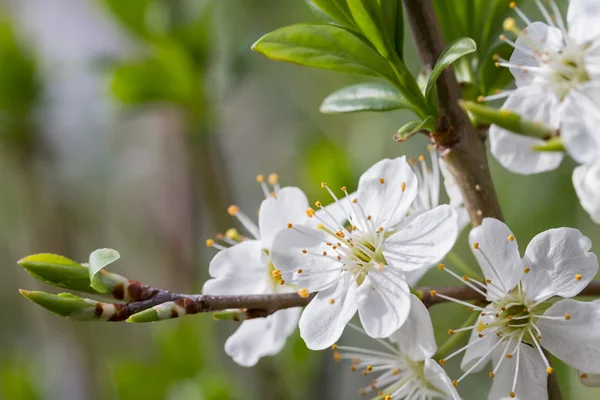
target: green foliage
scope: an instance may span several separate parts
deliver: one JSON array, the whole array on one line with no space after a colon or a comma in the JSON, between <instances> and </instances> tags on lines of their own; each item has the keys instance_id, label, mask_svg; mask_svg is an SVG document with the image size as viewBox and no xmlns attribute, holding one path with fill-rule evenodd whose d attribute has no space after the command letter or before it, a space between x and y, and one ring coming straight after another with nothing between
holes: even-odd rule
<instances>
[{"instance_id":1,"label":"green foliage","mask_svg":"<svg viewBox=\"0 0 600 400\"><path fill-rule=\"evenodd\" d=\"M352 29L356 29L356 23L355 23L347 3L346 0L307 0L311 3L317 8L322 11L322 13L330 17L334 21L341 25Z\"/></svg>"},{"instance_id":2,"label":"green foliage","mask_svg":"<svg viewBox=\"0 0 600 400\"><path fill-rule=\"evenodd\" d=\"M82 320L92 319L94 312L94 306L83 299L69 293L62 293L58 295L55 295L39 291L32 291L20 290L21 294L28 299L39 305L47 310L63 317L68 317L74 315L83 316Z\"/></svg>"},{"instance_id":3,"label":"green foliage","mask_svg":"<svg viewBox=\"0 0 600 400\"><path fill-rule=\"evenodd\" d=\"M409 122L400 128L394 136L394 140L398 142L403 142L409 139L418 133L426 132L427 133L435 130L435 120L431 115L424 120L422 121L415 121Z\"/></svg>"},{"instance_id":4,"label":"green foliage","mask_svg":"<svg viewBox=\"0 0 600 400\"><path fill-rule=\"evenodd\" d=\"M90 293L97 293L90 285L89 273L87 268L74 261L62 256L51 254L36 254L24 258L18 261L18 264L24 268L31 275L43 282L55 286Z\"/></svg>"},{"instance_id":5,"label":"green foliage","mask_svg":"<svg viewBox=\"0 0 600 400\"><path fill-rule=\"evenodd\" d=\"M320 111L324 113L345 113L365 111L386 111L398 109L409 109L413 106L406 101L403 95L393 86L384 82L378 82L376 83L366 83L349 86L330 94L321 104Z\"/></svg>"},{"instance_id":6,"label":"green foliage","mask_svg":"<svg viewBox=\"0 0 600 400\"><path fill-rule=\"evenodd\" d=\"M381 55L387 59L391 59L394 52L396 15L396 1L384 0L378 2L370 0L346 0L353 18L359 28L363 34L373 45ZM394 11L391 10L393 4Z\"/></svg>"},{"instance_id":7,"label":"green foliage","mask_svg":"<svg viewBox=\"0 0 600 400\"><path fill-rule=\"evenodd\" d=\"M91 287L98 292L103 293L108 292L108 289L98 273L107 266L120 258L120 254L116 250L104 248L106 249L99 249L92 252L89 259L89 278L91 283Z\"/></svg>"},{"instance_id":8,"label":"green foliage","mask_svg":"<svg viewBox=\"0 0 600 400\"><path fill-rule=\"evenodd\" d=\"M6 399L33 400L43 399L37 388L38 384L34 372L33 363L27 362L29 361L20 356L9 359L4 359L0 366L0 398Z\"/></svg>"},{"instance_id":9,"label":"green foliage","mask_svg":"<svg viewBox=\"0 0 600 400\"><path fill-rule=\"evenodd\" d=\"M105 6L120 23L124 27L128 29L143 38L150 38L152 34L148 27L148 13L153 1L151 0L130 0L126 1L118 0L98 0L101 4Z\"/></svg>"}]
</instances>

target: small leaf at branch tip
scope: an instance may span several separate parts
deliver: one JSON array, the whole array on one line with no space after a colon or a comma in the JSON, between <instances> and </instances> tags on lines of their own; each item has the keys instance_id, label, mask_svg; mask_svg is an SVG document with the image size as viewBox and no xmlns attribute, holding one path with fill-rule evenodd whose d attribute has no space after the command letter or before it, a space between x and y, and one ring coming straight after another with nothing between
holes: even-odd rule
<instances>
[{"instance_id":1,"label":"small leaf at branch tip","mask_svg":"<svg viewBox=\"0 0 600 400\"><path fill-rule=\"evenodd\" d=\"M152 308L138 313L134 314L127 319L126 322L131 323L143 323L159 321L160 319L157 311Z\"/></svg>"},{"instance_id":2,"label":"small leaf at branch tip","mask_svg":"<svg viewBox=\"0 0 600 400\"><path fill-rule=\"evenodd\" d=\"M89 278L91 282L91 287L101 293L106 293L108 289L98 274L102 269L120 258L120 254L115 250L106 248L96 250L90 254L89 263Z\"/></svg>"},{"instance_id":3,"label":"small leaf at branch tip","mask_svg":"<svg viewBox=\"0 0 600 400\"><path fill-rule=\"evenodd\" d=\"M56 295L40 291L28 291L20 289L20 292L23 296L47 310L64 317L68 317L72 314L87 308L91 310L88 316L80 315L80 319L88 320L89 319L93 319L93 310L94 306L83 299L69 293L64 293Z\"/></svg>"}]
</instances>

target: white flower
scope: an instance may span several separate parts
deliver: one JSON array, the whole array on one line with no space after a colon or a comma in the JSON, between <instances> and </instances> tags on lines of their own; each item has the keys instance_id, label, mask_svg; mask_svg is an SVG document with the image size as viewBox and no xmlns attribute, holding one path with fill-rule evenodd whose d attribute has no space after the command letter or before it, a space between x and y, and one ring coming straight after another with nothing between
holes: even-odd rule
<instances>
[{"instance_id":1,"label":"white flower","mask_svg":"<svg viewBox=\"0 0 600 400\"><path fill-rule=\"evenodd\" d=\"M519 35L515 42L503 37L504 41L516 47L509 61L499 59L498 65L509 67L516 80L517 89L483 99L489 100L509 96L503 108L517 113L528 119L556 128L560 128L560 134L568 151L580 163L588 163L600 149L600 136L596 131L600 102L597 83L600 78L600 31L597 22L600 17L600 3L596 0L571 0L567 16L568 29L561 17L558 8L553 0L549 0L550 14L540 0L535 0L547 23L537 21L532 23L517 6L510 4L528 26L520 33L513 18L505 20L504 28ZM517 135L493 124L490 130L490 138L492 153L505 168L521 174L539 173L557 168L563 158L561 152L540 152L533 148L538 145L542 145L547 138L539 138ZM550 16L551 12L557 17L555 22Z\"/></svg>"},{"instance_id":2,"label":"white flower","mask_svg":"<svg viewBox=\"0 0 600 400\"><path fill-rule=\"evenodd\" d=\"M229 230L225 236L219 234L218 238L232 246L228 248L210 239L206 244L221 250L212 260L209 267L209 272L212 278L204 284L203 293L214 295L244 295L273 293L294 291L281 277L280 273L274 269L268 254L275 234L286 227L286 223L305 223L307 219L305 213L308 203L305 195L300 189L293 187L279 188L276 175L272 174L269 178L269 183L273 186L274 192L270 193L261 174L257 178L265 193L266 199L262 202L259 213L259 222L258 226L236 206L229 207L228 212L239 220L254 239L247 239L234 230ZM300 314L300 308L292 308L278 311L267 317L245 320L231 337L225 342L225 350L239 366L254 366L262 356L276 355L283 347L288 336L295 330Z\"/></svg>"},{"instance_id":3,"label":"white flower","mask_svg":"<svg viewBox=\"0 0 600 400\"><path fill-rule=\"evenodd\" d=\"M417 195L412 205L409 210L409 215L418 213L432 209L440 205L440 172L444 179L443 184L449 199L449 205L456 210L458 217L459 232L463 230L469 223L469 216L464 203L462 195L457 184L443 159L439 157L435 146L429 144L428 148L431 164L429 166L425 155L420 155L417 162L413 159L409 159L408 162L417 177L418 183L418 190ZM411 286L415 285L430 268L422 268L406 273L407 283Z\"/></svg>"},{"instance_id":4,"label":"white flower","mask_svg":"<svg viewBox=\"0 0 600 400\"><path fill-rule=\"evenodd\" d=\"M600 163L590 165L583 165L575 168L572 179L574 187L582 206L590 215L590 216L595 223L600 224Z\"/></svg>"},{"instance_id":5,"label":"white flower","mask_svg":"<svg viewBox=\"0 0 600 400\"><path fill-rule=\"evenodd\" d=\"M570 299L580 293L594 277L599 269L596 255L590 252L591 242L576 229L566 228L552 229L534 236L521 259L516 239L505 224L497 220L485 218L481 226L471 230L469 240L486 279L486 284L467 278L456 277L483 295L492 303L483 308L476 307L441 294L436 295L468 306L481 314L475 326L461 329L473 331L468 345L446 357L442 363L466 350L462 363L465 374L455 381L455 385L471 372L481 370L491 356L494 367L490 375L494 379L489 400L516 397L523 400L547 399L547 374L553 371L543 350L547 350L566 363L580 370L592 374L600 374L600 303L581 302Z\"/></svg>"},{"instance_id":6,"label":"white flower","mask_svg":"<svg viewBox=\"0 0 600 400\"><path fill-rule=\"evenodd\" d=\"M432 323L428 311L421 301L415 295L410 296L411 305L409 315L404 325L386 341L377 340L383 347L384 351L337 345L333 345L335 361L351 360L351 371L362 371L363 375L377 374L369 386L360 389L359 394L364 395L374 392L378 395L378 399L390 400L411 399L427 400L438 399L458 400L460 398L444 370L431 358L437 350Z\"/></svg>"},{"instance_id":7,"label":"white flower","mask_svg":"<svg viewBox=\"0 0 600 400\"><path fill-rule=\"evenodd\" d=\"M457 214L450 206L445 205L405 218L418 192L417 179L404 157L392 160L386 159L377 163L360 177L357 193L350 195L342 188L347 198L340 203L340 208L345 209L349 225L345 227L327 213L322 217L314 214L314 210L308 208L307 213L321 223L315 228L299 225L278 234L273 245L271 256L274 264L281 272L284 279L296 285L301 296L308 296L309 292L319 292L305 309L299 322L300 332L308 347L316 350L327 348L338 340L349 320L358 312L365 331L372 337L387 337L402 326L409 312L409 289L404 273L427 267L443 258L454 245L458 233ZM327 185L323 184L333 197L338 199Z\"/></svg>"}]
</instances>

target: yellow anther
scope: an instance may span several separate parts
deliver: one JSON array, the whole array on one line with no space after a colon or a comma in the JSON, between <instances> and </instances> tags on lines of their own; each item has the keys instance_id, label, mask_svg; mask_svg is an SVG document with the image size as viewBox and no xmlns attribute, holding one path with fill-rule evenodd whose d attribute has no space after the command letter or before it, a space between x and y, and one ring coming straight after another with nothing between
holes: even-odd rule
<instances>
[{"instance_id":1,"label":"yellow anther","mask_svg":"<svg viewBox=\"0 0 600 400\"><path fill-rule=\"evenodd\" d=\"M419 161L423 161L425 160L425 156L422 154L420 155L419 155L418 159Z\"/></svg>"},{"instance_id":2,"label":"yellow anther","mask_svg":"<svg viewBox=\"0 0 600 400\"><path fill-rule=\"evenodd\" d=\"M315 204L316 207L320 208L322 207L322 203L320 201L316 201Z\"/></svg>"},{"instance_id":3,"label":"yellow anther","mask_svg":"<svg viewBox=\"0 0 600 400\"><path fill-rule=\"evenodd\" d=\"M302 298L308 298L310 294L308 290L305 288L303 288L298 291L298 295Z\"/></svg>"},{"instance_id":4,"label":"yellow anther","mask_svg":"<svg viewBox=\"0 0 600 400\"><path fill-rule=\"evenodd\" d=\"M470 278L466 275L465 275L462 277L464 281L468 281L469 279Z\"/></svg>"},{"instance_id":5,"label":"yellow anther","mask_svg":"<svg viewBox=\"0 0 600 400\"><path fill-rule=\"evenodd\" d=\"M506 357L510 359L513 357L512 354L507 354Z\"/></svg>"},{"instance_id":6,"label":"yellow anther","mask_svg":"<svg viewBox=\"0 0 600 400\"><path fill-rule=\"evenodd\" d=\"M489 279L487 279L485 280L486 284L491 284L492 281Z\"/></svg>"},{"instance_id":7,"label":"yellow anther","mask_svg":"<svg viewBox=\"0 0 600 400\"><path fill-rule=\"evenodd\" d=\"M325 251L323 251L322 254L323 256L327 256L327 252Z\"/></svg>"},{"instance_id":8,"label":"yellow anther","mask_svg":"<svg viewBox=\"0 0 600 400\"><path fill-rule=\"evenodd\" d=\"M385 179L384 178L380 178L379 180L380 184L384 184L385 183Z\"/></svg>"},{"instance_id":9,"label":"yellow anther","mask_svg":"<svg viewBox=\"0 0 600 400\"><path fill-rule=\"evenodd\" d=\"M588 374L586 373L584 373L580 375L581 380L582 379L586 379L588 378Z\"/></svg>"},{"instance_id":10,"label":"yellow anther","mask_svg":"<svg viewBox=\"0 0 600 400\"><path fill-rule=\"evenodd\" d=\"M322 230L326 227L321 223L319 223L318 225L317 223L316 229L321 230Z\"/></svg>"},{"instance_id":11,"label":"yellow anther","mask_svg":"<svg viewBox=\"0 0 600 400\"><path fill-rule=\"evenodd\" d=\"M525 274L526 273L530 272L530 268L526 267L524 269Z\"/></svg>"},{"instance_id":12,"label":"yellow anther","mask_svg":"<svg viewBox=\"0 0 600 400\"><path fill-rule=\"evenodd\" d=\"M508 236L508 240L512 242L513 241L515 240L514 234L513 236L512 234Z\"/></svg>"},{"instance_id":13,"label":"yellow anther","mask_svg":"<svg viewBox=\"0 0 600 400\"><path fill-rule=\"evenodd\" d=\"M356 368L354 365L351 365L350 368L351 372L356 372L357 369Z\"/></svg>"},{"instance_id":14,"label":"yellow anther","mask_svg":"<svg viewBox=\"0 0 600 400\"><path fill-rule=\"evenodd\" d=\"M276 279L282 278L281 277L282 275L280 270L278 269L276 269L272 271L272 277Z\"/></svg>"},{"instance_id":15,"label":"yellow anther","mask_svg":"<svg viewBox=\"0 0 600 400\"><path fill-rule=\"evenodd\" d=\"M268 178L268 183L271 185L276 185L274 184L278 183L278 175L275 173L271 173Z\"/></svg>"},{"instance_id":16,"label":"yellow anther","mask_svg":"<svg viewBox=\"0 0 600 400\"><path fill-rule=\"evenodd\" d=\"M486 329L486 325L481 321L479 321L477 325L477 331L480 332L484 331Z\"/></svg>"},{"instance_id":17,"label":"yellow anther","mask_svg":"<svg viewBox=\"0 0 600 400\"><path fill-rule=\"evenodd\" d=\"M384 231L384 228L383 227L379 227L377 230L378 233L380 233Z\"/></svg>"},{"instance_id":18,"label":"yellow anther","mask_svg":"<svg viewBox=\"0 0 600 400\"><path fill-rule=\"evenodd\" d=\"M357 201L358 203L357 198L354 198L352 201L352 203L355 203L356 205Z\"/></svg>"},{"instance_id":19,"label":"yellow anther","mask_svg":"<svg viewBox=\"0 0 600 400\"><path fill-rule=\"evenodd\" d=\"M338 349L338 345L337 344L333 344L331 347L331 349L335 351L336 350Z\"/></svg>"},{"instance_id":20,"label":"yellow anther","mask_svg":"<svg viewBox=\"0 0 600 400\"><path fill-rule=\"evenodd\" d=\"M497 67L500 67L500 63L499 62L495 62L495 64L493 64Z\"/></svg>"},{"instance_id":21,"label":"yellow anther","mask_svg":"<svg viewBox=\"0 0 600 400\"><path fill-rule=\"evenodd\" d=\"M575 277L576 280L579 281L582 279L582 275L580 274L576 274Z\"/></svg>"},{"instance_id":22,"label":"yellow anther","mask_svg":"<svg viewBox=\"0 0 600 400\"><path fill-rule=\"evenodd\" d=\"M227 211L229 215L234 216L239 212L239 207L235 206L236 205L232 205L228 207Z\"/></svg>"},{"instance_id":23,"label":"yellow anther","mask_svg":"<svg viewBox=\"0 0 600 400\"><path fill-rule=\"evenodd\" d=\"M506 40L506 36L504 34L500 34L502 35L499 35L499 39L502 41L505 41Z\"/></svg>"},{"instance_id":24,"label":"yellow anther","mask_svg":"<svg viewBox=\"0 0 600 400\"><path fill-rule=\"evenodd\" d=\"M452 329L449 329L448 332L449 335L452 335L456 332Z\"/></svg>"},{"instance_id":25,"label":"yellow anther","mask_svg":"<svg viewBox=\"0 0 600 400\"><path fill-rule=\"evenodd\" d=\"M306 248L305 250L304 248L302 251L303 254L306 254L307 252Z\"/></svg>"},{"instance_id":26,"label":"yellow anther","mask_svg":"<svg viewBox=\"0 0 600 400\"><path fill-rule=\"evenodd\" d=\"M285 280L283 279L281 279L278 281L279 285L283 286L285 284Z\"/></svg>"},{"instance_id":27,"label":"yellow anther","mask_svg":"<svg viewBox=\"0 0 600 400\"><path fill-rule=\"evenodd\" d=\"M553 369L552 367L548 367L546 370L546 371L548 374L552 374L554 370Z\"/></svg>"},{"instance_id":28,"label":"yellow anther","mask_svg":"<svg viewBox=\"0 0 600 400\"><path fill-rule=\"evenodd\" d=\"M367 217L367 220L371 220L372 218L371 214L370 216L369 214Z\"/></svg>"},{"instance_id":29,"label":"yellow anther","mask_svg":"<svg viewBox=\"0 0 600 400\"><path fill-rule=\"evenodd\" d=\"M452 381L452 385L455 387L457 387L459 383L457 380L453 380L455 381Z\"/></svg>"},{"instance_id":30,"label":"yellow anther","mask_svg":"<svg viewBox=\"0 0 600 400\"><path fill-rule=\"evenodd\" d=\"M397 376L398 375L402 372L401 371L400 369L396 369L392 371L392 374Z\"/></svg>"},{"instance_id":31,"label":"yellow anther","mask_svg":"<svg viewBox=\"0 0 600 400\"><path fill-rule=\"evenodd\" d=\"M437 295L437 291L435 290L431 290L430 292L430 296L432 296L432 297Z\"/></svg>"},{"instance_id":32,"label":"yellow anther","mask_svg":"<svg viewBox=\"0 0 600 400\"><path fill-rule=\"evenodd\" d=\"M300 274L304 271L302 269L298 269L297 272L299 274Z\"/></svg>"},{"instance_id":33,"label":"yellow anther","mask_svg":"<svg viewBox=\"0 0 600 400\"><path fill-rule=\"evenodd\" d=\"M500 55L497 53L496 53L492 56L492 60L494 61L498 61L500 59Z\"/></svg>"},{"instance_id":34,"label":"yellow anther","mask_svg":"<svg viewBox=\"0 0 600 400\"><path fill-rule=\"evenodd\" d=\"M516 7L516 3L515 1L511 1L509 4L510 9L511 8L515 8Z\"/></svg>"},{"instance_id":35,"label":"yellow anther","mask_svg":"<svg viewBox=\"0 0 600 400\"><path fill-rule=\"evenodd\" d=\"M310 218L312 218L315 214L315 210L309 207L309 208L306 209L306 215Z\"/></svg>"},{"instance_id":36,"label":"yellow anther","mask_svg":"<svg viewBox=\"0 0 600 400\"><path fill-rule=\"evenodd\" d=\"M360 364L360 359L358 357L354 357L352 361L353 366L354 365L356 365Z\"/></svg>"},{"instance_id":37,"label":"yellow anther","mask_svg":"<svg viewBox=\"0 0 600 400\"><path fill-rule=\"evenodd\" d=\"M377 396L383 396L383 391L382 390L378 390L377 394L379 395Z\"/></svg>"},{"instance_id":38,"label":"yellow anther","mask_svg":"<svg viewBox=\"0 0 600 400\"><path fill-rule=\"evenodd\" d=\"M477 102L481 103L485 101L484 96L481 96L481 95L477 97Z\"/></svg>"},{"instance_id":39,"label":"yellow anther","mask_svg":"<svg viewBox=\"0 0 600 400\"><path fill-rule=\"evenodd\" d=\"M335 233L337 237L343 238L345 237L344 233L340 230Z\"/></svg>"},{"instance_id":40,"label":"yellow anther","mask_svg":"<svg viewBox=\"0 0 600 400\"><path fill-rule=\"evenodd\" d=\"M212 247L214 244L214 240L212 239L207 239L206 242L206 246L208 247Z\"/></svg>"},{"instance_id":41,"label":"yellow anther","mask_svg":"<svg viewBox=\"0 0 600 400\"><path fill-rule=\"evenodd\" d=\"M516 396L515 393L516 392L510 392L509 396L512 398L514 398Z\"/></svg>"},{"instance_id":42,"label":"yellow anther","mask_svg":"<svg viewBox=\"0 0 600 400\"><path fill-rule=\"evenodd\" d=\"M333 359L337 362L341 361L342 360L342 356L341 356L340 352L336 351L333 354Z\"/></svg>"},{"instance_id":43,"label":"yellow anther","mask_svg":"<svg viewBox=\"0 0 600 400\"><path fill-rule=\"evenodd\" d=\"M508 116L511 114L509 110L505 109L503 110L502 111L503 116L507 117Z\"/></svg>"},{"instance_id":44,"label":"yellow anther","mask_svg":"<svg viewBox=\"0 0 600 400\"><path fill-rule=\"evenodd\" d=\"M401 189L403 193L406 189L406 182L403 182L401 188Z\"/></svg>"},{"instance_id":45,"label":"yellow anther","mask_svg":"<svg viewBox=\"0 0 600 400\"><path fill-rule=\"evenodd\" d=\"M440 359L439 362L441 365L445 365L446 364L446 360L444 359Z\"/></svg>"},{"instance_id":46,"label":"yellow anther","mask_svg":"<svg viewBox=\"0 0 600 400\"><path fill-rule=\"evenodd\" d=\"M363 376L365 376L369 373L365 370L363 370L362 373Z\"/></svg>"},{"instance_id":47,"label":"yellow anther","mask_svg":"<svg viewBox=\"0 0 600 400\"><path fill-rule=\"evenodd\" d=\"M335 298L334 300L333 298L329 300L329 303L333 305L335 302Z\"/></svg>"},{"instance_id":48,"label":"yellow anther","mask_svg":"<svg viewBox=\"0 0 600 400\"><path fill-rule=\"evenodd\" d=\"M291 229L293 227L292 223L287 223L286 227L289 229Z\"/></svg>"},{"instance_id":49,"label":"yellow anther","mask_svg":"<svg viewBox=\"0 0 600 400\"><path fill-rule=\"evenodd\" d=\"M508 18L506 18L503 23L503 28L504 30L513 32L516 28L516 22L514 18L510 17Z\"/></svg>"},{"instance_id":50,"label":"yellow anther","mask_svg":"<svg viewBox=\"0 0 600 400\"><path fill-rule=\"evenodd\" d=\"M569 320L571 319L571 315L568 313L567 312L564 316L565 320Z\"/></svg>"},{"instance_id":51,"label":"yellow anther","mask_svg":"<svg viewBox=\"0 0 600 400\"><path fill-rule=\"evenodd\" d=\"M384 399L385 400L392 400L391 394L390 396L389 394L385 396Z\"/></svg>"},{"instance_id":52,"label":"yellow anther","mask_svg":"<svg viewBox=\"0 0 600 400\"><path fill-rule=\"evenodd\" d=\"M373 368L372 365L368 365L366 368L366 369L368 372L372 372Z\"/></svg>"},{"instance_id":53,"label":"yellow anther","mask_svg":"<svg viewBox=\"0 0 600 400\"><path fill-rule=\"evenodd\" d=\"M264 175L260 174L258 176L257 174L256 180L259 184L260 183L264 182Z\"/></svg>"},{"instance_id":54,"label":"yellow anther","mask_svg":"<svg viewBox=\"0 0 600 400\"><path fill-rule=\"evenodd\" d=\"M495 374L494 372L490 372L489 375L490 378L494 378Z\"/></svg>"},{"instance_id":55,"label":"yellow anther","mask_svg":"<svg viewBox=\"0 0 600 400\"><path fill-rule=\"evenodd\" d=\"M366 395L366 391L365 390L361 388L360 390L359 388L359 393L361 396L365 396Z\"/></svg>"},{"instance_id":56,"label":"yellow anther","mask_svg":"<svg viewBox=\"0 0 600 400\"><path fill-rule=\"evenodd\" d=\"M428 151L432 152L435 148L435 146L431 144L427 144L429 145L427 147Z\"/></svg>"},{"instance_id":57,"label":"yellow anther","mask_svg":"<svg viewBox=\"0 0 600 400\"><path fill-rule=\"evenodd\" d=\"M480 245L479 242L475 242L473 245L474 249L479 249Z\"/></svg>"},{"instance_id":58,"label":"yellow anther","mask_svg":"<svg viewBox=\"0 0 600 400\"><path fill-rule=\"evenodd\" d=\"M437 268L440 270L443 270L444 268L444 264L442 263L440 263Z\"/></svg>"}]
</instances>

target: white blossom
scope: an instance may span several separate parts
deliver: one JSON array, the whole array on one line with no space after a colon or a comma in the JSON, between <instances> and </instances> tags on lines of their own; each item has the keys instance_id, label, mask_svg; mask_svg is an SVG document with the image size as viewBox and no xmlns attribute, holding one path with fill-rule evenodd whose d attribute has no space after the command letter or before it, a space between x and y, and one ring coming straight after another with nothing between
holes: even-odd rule
<instances>
[{"instance_id":1,"label":"white blossom","mask_svg":"<svg viewBox=\"0 0 600 400\"><path fill-rule=\"evenodd\" d=\"M410 308L409 291L405 273L427 267L443 258L454 245L458 232L457 214L452 207L445 205L406 217L418 193L417 178L404 157L379 161L361 176L357 192L351 195L342 187L346 197L340 202L326 183L322 185L334 198L340 209L344 209L349 224L344 226L331 214L316 215L313 209L308 209L307 214L320 223L315 227L289 224L289 229L278 233L271 252L273 263L281 272L284 279L298 287L300 296L307 296L312 292L318 292L305 309L299 322L300 332L308 347L317 350L329 347L339 339L346 325L357 311L367 334L372 337L387 337L400 328L405 321ZM322 207L321 202L316 202L317 207Z\"/></svg>"},{"instance_id":2,"label":"white blossom","mask_svg":"<svg viewBox=\"0 0 600 400\"><path fill-rule=\"evenodd\" d=\"M447 271L486 297L490 304L482 308L457 300L439 293L433 294L470 307L481 315L474 326L450 331L451 335L460 330L473 330L468 345L447 356L441 363L465 351L462 366L466 373L453 383L459 382L472 372L481 370L491 357L494 366L490 376L494 379L489 399L518 398L522 400L547 400L547 374L554 372L543 350L547 350L566 363L589 374L600 374L600 303L582 302L570 299L580 293L595 276L598 270L598 261L596 255L590 252L591 242L576 229L566 228L552 229L534 236L521 259L516 238L506 225L498 220L485 218L481 226L471 230L469 238L475 256L485 276L485 283L466 277L460 277L442 266L439 268Z\"/></svg>"},{"instance_id":3,"label":"white blossom","mask_svg":"<svg viewBox=\"0 0 600 400\"><path fill-rule=\"evenodd\" d=\"M383 350L378 350L342 345L333 345L335 361L347 360L351 361L350 370L354 372L361 371L363 375L376 375L369 385L359 390L360 395L377 394L379 399L386 400L416 399L423 400L443 399L452 400L460 399L448 376L442 368L431 358L437 350L432 323L428 311L421 301L415 296L411 294L410 299L411 304L409 316L403 326L387 340L377 340Z\"/></svg>"},{"instance_id":4,"label":"white blossom","mask_svg":"<svg viewBox=\"0 0 600 400\"><path fill-rule=\"evenodd\" d=\"M600 161L599 163L579 166L574 170L572 178L574 187L582 206L589 214L591 218L595 223L600 224Z\"/></svg>"}]
</instances>

